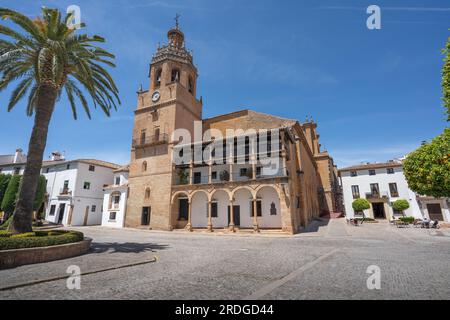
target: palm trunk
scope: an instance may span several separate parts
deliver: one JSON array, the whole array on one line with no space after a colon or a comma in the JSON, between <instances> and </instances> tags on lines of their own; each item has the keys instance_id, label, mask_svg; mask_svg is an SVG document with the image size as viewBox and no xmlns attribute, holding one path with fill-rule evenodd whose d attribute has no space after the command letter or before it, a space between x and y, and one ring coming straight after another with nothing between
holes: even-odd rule
<instances>
[{"instance_id":1,"label":"palm trunk","mask_svg":"<svg viewBox=\"0 0 450 320\"><path fill-rule=\"evenodd\" d=\"M37 99L35 119L29 144L26 167L23 175L17 203L13 214L13 218L8 230L14 233L32 232L32 222L33 204L38 184L45 149L47 140L47 136L49 125L56 101L57 95L57 91L53 85L43 84L39 90Z\"/></svg>"}]
</instances>

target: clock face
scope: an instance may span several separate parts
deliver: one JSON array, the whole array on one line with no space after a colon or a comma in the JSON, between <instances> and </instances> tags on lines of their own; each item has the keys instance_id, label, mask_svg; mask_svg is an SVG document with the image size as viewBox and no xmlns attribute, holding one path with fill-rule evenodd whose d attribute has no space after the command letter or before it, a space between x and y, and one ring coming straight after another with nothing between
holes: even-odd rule
<instances>
[{"instance_id":1,"label":"clock face","mask_svg":"<svg viewBox=\"0 0 450 320\"><path fill-rule=\"evenodd\" d=\"M157 102L160 98L160 93L157 91L155 91L152 96L152 100L153 102Z\"/></svg>"}]
</instances>

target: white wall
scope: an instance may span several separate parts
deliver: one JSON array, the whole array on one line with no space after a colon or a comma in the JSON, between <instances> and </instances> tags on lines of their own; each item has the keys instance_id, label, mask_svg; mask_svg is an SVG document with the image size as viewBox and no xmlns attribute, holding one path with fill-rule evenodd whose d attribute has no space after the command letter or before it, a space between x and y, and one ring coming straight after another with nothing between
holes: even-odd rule
<instances>
[{"instance_id":1,"label":"white wall","mask_svg":"<svg viewBox=\"0 0 450 320\"><path fill-rule=\"evenodd\" d=\"M104 192L103 203L103 207L102 220L101 225L103 226L117 228L123 228L125 219L126 211L126 204L128 196L128 172L120 172L114 173L113 179L109 188L106 188ZM120 193L120 198L119 205L117 209L110 209L109 207L112 202L110 198L113 193ZM116 212L116 219L111 221L110 217L110 212ZM116 185L116 178L120 178L119 185Z\"/></svg>"},{"instance_id":2,"label":"white wall","mask_svg":"<svg viewBox=\"0 0 450 320\"><path fill-rule=\"evenodd\" d=\"M117 228L123 228L124 224L126 206L127 194L127 190L126 186L107 190L104 195L103 205L102 226ZM116 194L119 192L120 194L120 200L119 204L118 209L110 210L109 206L111 202L110 198L112 194ZM110 212L116 212L116 220L110 220Z\"/></svg>"},{"instance_id":3,"label":"white wall","mask_svg":"<svg viewBox=\"0 0 450 320\"><path fill-rule=\"evenodd\" d=\"M192 210L191 214L192 226L195 228L201 228L206 227L208 223L207 210L207 197L205 193L201 192L198 192L193 196L192 201Z\"/></svg>"},{"instance_id":4,"label":"white wall","mask_svg":"<svg viewBox=\"0 0 450 320\"><path fill-rule=\"evenodd\" d=\"M426 217L430 218L427 206L427 204L439 204L441 208L442 214L445 222L450 222L450 209L447 202L445 198L441 198L443 199L421 199L421 210L424 217Z\"/></svg>"},{"instance_id":5,"label":"white wall","mask_svg":"<svg viewBox=\"0 0 450 320\"><path fill-rule=\"evenodd\" d=\"M84 224L85 216L87 211L87 225L100 225L102 220L103 190L103 185L110 184L113 179L113 169L95 165L95 171L89 171L89 164L82 162L72 161L68 170L66 166L70 163L66 163L56 164L49 167L49 172L47 172L47 167L43 168L43 174L47 180L47 191L49 194L49 203L46 214L46 220L56 223L58 220L58 208L61 203L66 203L63 222L64 226L69 224L69 206L73 204L72 217L70 225L75 226L80 226ZM72 192L71 195L61 197L60 193L63 188L65 179L69 181L69 185L68 189ZM55 215L50 216L51 205L56 205L56 210ZM90 189L85 191L84 187L84 182L90 182ZM95 205L95 210L93 211Z\"/></svg>"},{"instance_id":6,"label":"white wall","mask_svg":"<svg viewBox=\"0 0 450 320\"><path fill-rule=\"evenodd\" d=\"M212 218L213 227L216 228L223 228L228 227L228 214L229 198L228 194L224 191L217 191L217 192L213 194L213 199L217 201L218 210L218 214L217 218Z\"/></svg>"},{"instance_id":7,"label":"white wall","mask_svg":"<svg viewBox=\"0 0 450 320\"><path fill-rule=\"evenodd\" d=\"M386 193L389 198L389 202L393 202L399 199L404 199L408 201L410 205L410 208L404 211L406 216L413 216L417 218L423 218L417 202L414 192L409 189L407 182L404 176L402 167L394 167L394 174L387 174L386 168L376 169L376 175L371 176L368 169L362 170L357 170L357 176L352 178L349 171L341 172L341 176L344 198L344 203L347 217L352 218L354 217L354 211L352 207L352 202L354 201L351 188L352 185L359 185L360 198L365 198L367 193L371 193L370 184L375 183L379 183L379 190L381 195ZM389 187L389 183L397 183L398 197L391 197ZM391 215L387 211L385 215ZM390 207L391 213L392 211L392 207Z\"/></svg>"}]
</instances>

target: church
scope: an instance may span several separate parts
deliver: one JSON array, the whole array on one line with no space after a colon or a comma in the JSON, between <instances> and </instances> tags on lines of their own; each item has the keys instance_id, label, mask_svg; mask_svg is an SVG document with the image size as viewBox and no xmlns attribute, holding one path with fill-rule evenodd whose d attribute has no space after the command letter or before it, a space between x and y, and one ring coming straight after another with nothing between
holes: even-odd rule
<instances>
[{"instance_id":1,"label":"church","mask_svg":"<svg viewBox=\"0 0 450 320\"><path fill-rule=\"evenodd\" d=\"M303 122L248 110L244 110L215 116L207 119L203 118L203 101L197 98L197 83L198 71L193 61L193 54L185 47L185 39L177 20L176 26L168 31L168 43L158 48L151 61L149 74L150 82L148 90L139 89L135 114L128 182L128 193L124 221L125 227L165 230L177 229L233 232L242 231L260 232L267 230L277 230L292 234L299 232L318 216L341 211L342 196L338 181L337 169L327 151L321 151L316 123L311 120Z\"/></svg>"}]
</instances>

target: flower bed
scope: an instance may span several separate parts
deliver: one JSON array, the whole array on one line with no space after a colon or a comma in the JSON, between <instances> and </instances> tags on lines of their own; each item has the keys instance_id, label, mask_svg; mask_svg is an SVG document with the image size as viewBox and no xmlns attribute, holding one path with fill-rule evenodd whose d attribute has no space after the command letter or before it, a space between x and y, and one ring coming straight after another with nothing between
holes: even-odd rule
<instances>
[{"instance_id":1,"label":"flower bed","mask_svg":"<svg viewBox=\"0 0 450 320\"><path fill-rule=\"evenodd\" d=\"M83 233L77 231L55 230L50 231L38 231L14 235L7 231L0 231L0 250L6 250L53 246L83 241L84 237Z\"/></svg>"}]
</instances>

